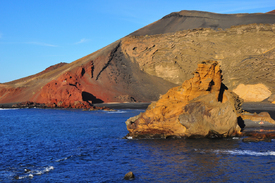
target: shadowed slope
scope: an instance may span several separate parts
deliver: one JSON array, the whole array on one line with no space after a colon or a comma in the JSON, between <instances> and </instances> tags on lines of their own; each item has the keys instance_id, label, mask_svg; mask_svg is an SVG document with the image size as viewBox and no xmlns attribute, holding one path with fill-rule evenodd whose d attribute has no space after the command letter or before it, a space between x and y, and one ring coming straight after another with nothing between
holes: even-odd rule
<instances>
[{"instance_id":1,"label":"shadowed slope","mask_svg":"<svg viewBox=\"0 0 275 183\"><path fill-rule=\"evenodd\" d=\"M168 33L184 30L200 28L210 28L215 30L222 29L230 28L232 26L251 24L254 23L271 24L275 23L275 14L264 14L260 13L254 14L220 14L207 12L195 11L181 11L179 12L174 12L170 14L165 16L161 19L138 30L129 35L135 36L140 35L150 35Z\"/></svg>"}]
</instances>

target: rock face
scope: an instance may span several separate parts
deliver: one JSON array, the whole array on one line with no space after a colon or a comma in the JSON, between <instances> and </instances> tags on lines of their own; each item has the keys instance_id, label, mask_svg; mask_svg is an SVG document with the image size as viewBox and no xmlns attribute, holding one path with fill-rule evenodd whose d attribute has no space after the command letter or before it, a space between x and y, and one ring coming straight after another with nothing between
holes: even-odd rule
<instances>
[{"instance_id":1,"label":"rock face","mask_svg":"<svg viewBox=\"0 0 275 183\"><path fill-rule=\"evenodd\" d=\"M260 102L270 97L272 93L271 92L268 88L268 87L261 83L253 85L247 85L241 84L236 87L233 91L234 92L239 95L243 100L244 98L244 102Z\"/></svg>"},{"instance_id":2,"label":"rock face","mask_svg":"<svg viewBox=\"0 0 275 183\"><path fill-rule=\"evenodd\" d=\"M165 79L165 80L178 85L182 83L186 80L192 78L192 73L196 68L198 63L202 60L215 60L219 62L224 75L224 84L232 90L241 84L248 85L262 84L266 86L270 92L275 93L275 87L274 83L275 73L275 33L275 24L271 25L255 24L236 26L224 30L216 31L209 28L205 28L179 31L175 33L171 33L148 36L131 36L125 37L122 41L123 52L128 56L130 60L135 61L139 64L140 69L149 74Z\"/></svg>"},{"instance_id":3,"label":"rock face","mask_svg":"<svg viewBox=\"0 0 275 183\"><path fill-rule=\"evenodd\" d=\"M235 94L227 89L227 88L222 82L222 76L219 63L215 61L205 61L197 65L199 66L194 73L194 77L186 81L180 86L170 89L166 94L162 95L158 101L151 104L145 112L131 118L126 121L127 128L129 132L128 136L135 138L167 138L172 136L181 137L203 137L207 136L214 137L226 137L238 133L241 129L238 125L237 117L241 111L242 100Z\"/></svg>"}]
</instances>

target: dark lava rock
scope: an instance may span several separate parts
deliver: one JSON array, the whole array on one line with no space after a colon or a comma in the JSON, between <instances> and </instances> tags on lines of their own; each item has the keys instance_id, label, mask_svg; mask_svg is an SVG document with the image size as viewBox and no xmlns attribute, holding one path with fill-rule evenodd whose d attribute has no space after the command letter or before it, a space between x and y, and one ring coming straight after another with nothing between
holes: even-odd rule
<instances>
[{"instance_id":1,"label":"dark lava rock","mask_svg":"<svg viewBox=\"0 0 275 183\"><path fill-rule=\"evenodd\" d=\"M24 173L28 173L32 170L29 169L24 169Z\"/></svg>"},{"instance_id":2,"label":"dark lava rock","mask_svg":"<svg viewBox=\"0 0 275 183\"><path fill-rule=\"evenodd\" d=\"M263 138L253 137L246 137L245 139L244 137L242 141L245 142L259 142L260 141L271 142L271 139L267 138Z\"/></svg>"},{"instance_id":3,"label":"dark lava rock","mask_svg":"<svg viewBox=\"0 0 275 183\"><path fill-rule=\"evenodd\" d=\"M131 171L127 173L124 177L125 180L130 180L135 178L134 173L133 175L133 171L132 173Z\"/></svg>"}]
</instances>

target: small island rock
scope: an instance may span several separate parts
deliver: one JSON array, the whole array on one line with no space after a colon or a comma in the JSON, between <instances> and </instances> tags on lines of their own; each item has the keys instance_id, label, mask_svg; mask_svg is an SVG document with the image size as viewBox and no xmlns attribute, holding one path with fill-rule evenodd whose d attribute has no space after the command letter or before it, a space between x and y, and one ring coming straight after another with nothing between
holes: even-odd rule
<instances>
[{"instance_id":1,"label":"small island rock","mask_svg":"<svg viewBox=\"0 0 275 183\"><path fill-rule=\"evenodd\" d=\"M131 118L126 121L127 128L129 132L128 137L137 138L149 138L190 137L228 137L240 133L241 129L238 125L238 118L242 111L242 100L233 92L229 90L222 82L222 72L217 61L204 61L200 63L199 62L197 70L193 73L194 77L186 81L180 86L172 88L157 101L148 106L147 110L137 116Z\"/></svg>"}]
</instances>

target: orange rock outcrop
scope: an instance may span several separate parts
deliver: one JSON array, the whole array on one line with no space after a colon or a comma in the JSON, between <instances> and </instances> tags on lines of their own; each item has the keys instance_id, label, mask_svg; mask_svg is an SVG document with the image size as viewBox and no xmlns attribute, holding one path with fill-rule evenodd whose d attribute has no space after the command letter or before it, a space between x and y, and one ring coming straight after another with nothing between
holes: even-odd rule
<instances>
[{"instance_id":1,"label":"orange rock outcrop","mask_svg":"<svg viewBox=\"0 0 275 183\"><path fill-rule=\"evenodd\" d=\"M275 121L271 118L269 113L267 112L262 112L258 114L256 113L252 113L254 114L246 112L244 113L243 113L239 116L241 116L243 120L259 121L263 121L273 124L275 124Z\"/></svg>"},{"instance_id":2,"label":"orange rock outcrop","mask_svg":"<svg viewBox=\"0 0 275 183\"><path fill-rule=\"evenodd\" d=\"M233 91L241 97L244 101L245 102L260 102L270 97L272 93L267 86L261 83L260 83L253 85L249 85L239 84Z\"/></svg>"},{"instance_id":3,"label":"orange rock outcrop","mask_svg":"<svg viewBox=\"0 0 275 183\"><path fill-rule=\"evenodd\" d=\"M172 136L183 137L215 135L222 136L229 136L240 131L240 128L237 123L237 118L240 111L241 101L237 95L227 89L222 82L222 76L220 66L217 61L205 61L197 65L199 66L194 73L194 77L186 81L180 86L170 89L166 94L162 95L158 101L151 104L144 113L131 118L126 121L127 128L129 132L128 136L132 138L146 138L155 137L166 138Z\"/></svg>"}]
</instances>

